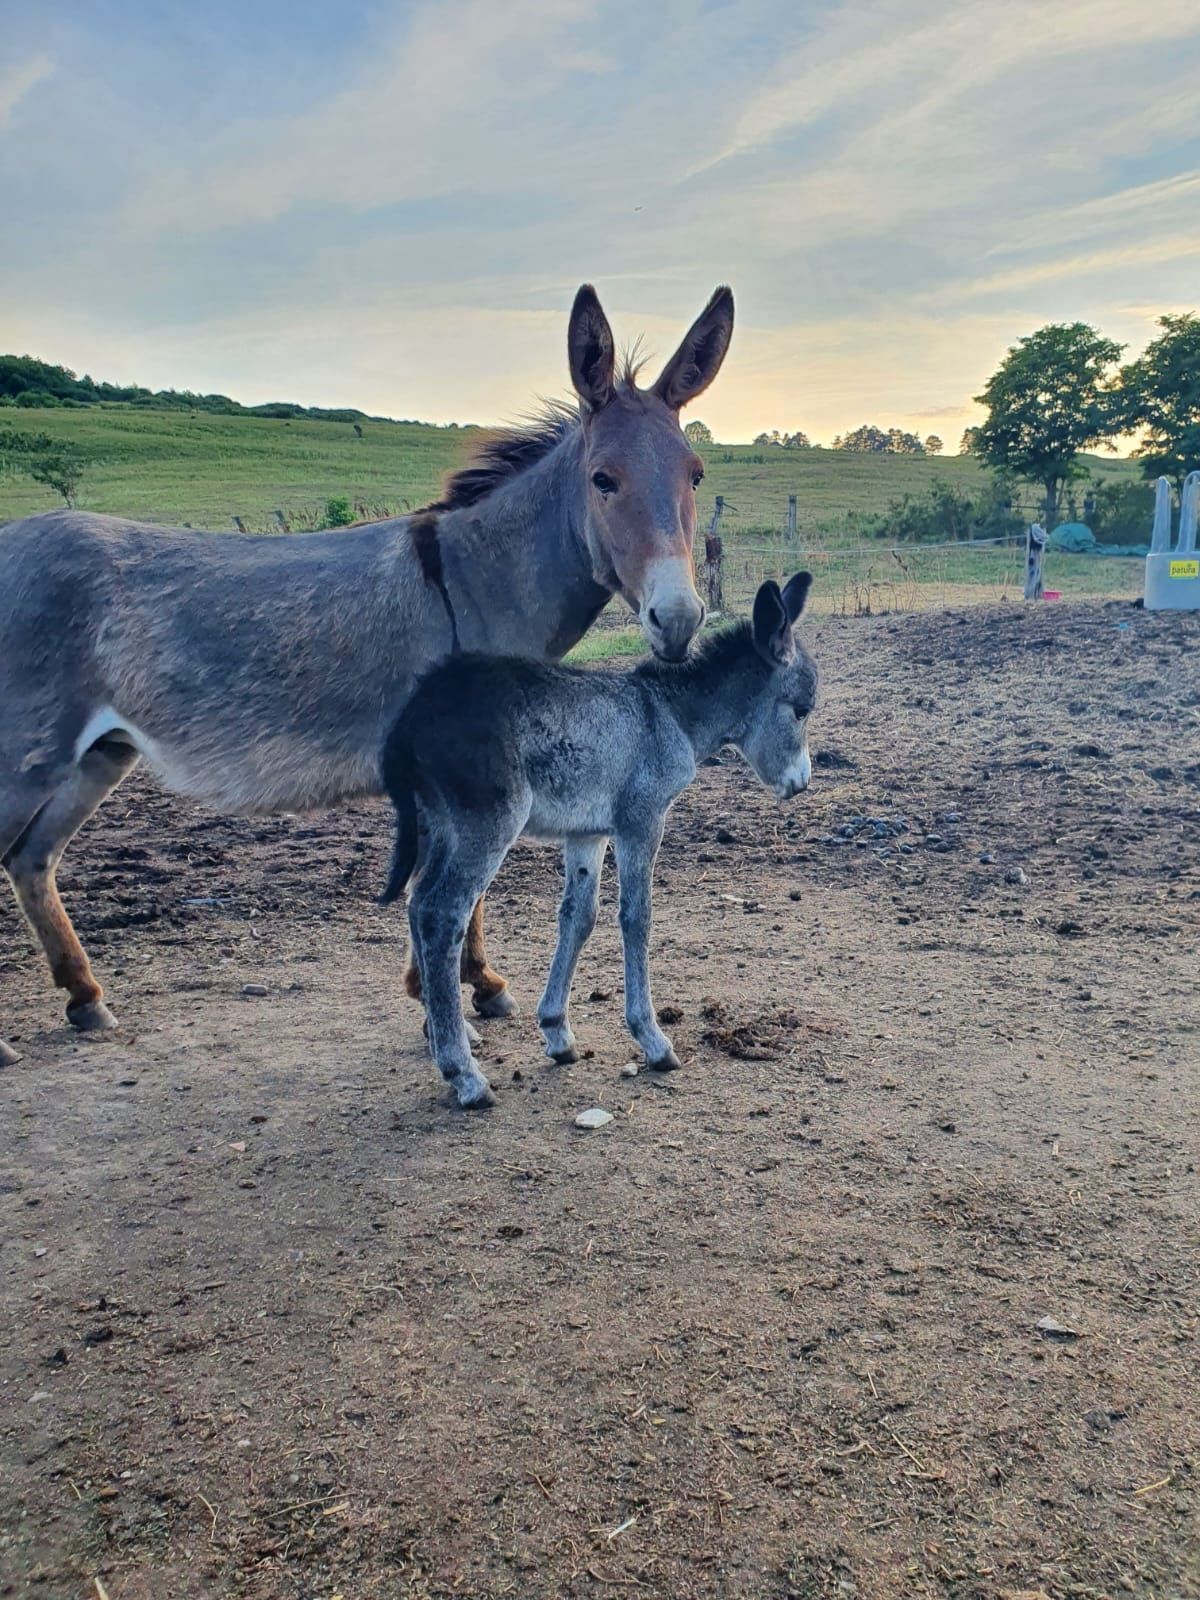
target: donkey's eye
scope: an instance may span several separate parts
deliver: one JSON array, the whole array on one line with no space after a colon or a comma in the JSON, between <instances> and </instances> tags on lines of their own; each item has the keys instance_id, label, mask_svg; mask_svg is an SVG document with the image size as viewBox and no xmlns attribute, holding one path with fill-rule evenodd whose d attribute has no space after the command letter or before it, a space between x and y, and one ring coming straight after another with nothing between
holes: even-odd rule
<instances>
[{"instance_id":1,"label":"donkey's eye","mask_svg":"<svg viewBox=\"0 0 1200 1600\"><path fill-rule=\"evenodd\" d=\"M592 476L592 482L597 491L606 496L616 492L618 488L617 482L608 474L602 471L595 471Z\"/></svg>"},{"instance_id":2,"label":"donkey's eye","mask_svg":"<svg viewBox=\"0 0 1200 1600\"><path fill-rule=\"evenodd\" d=\"M698 470L693 473L692 480L693 489L697 491L704 478L704 474L703 470Z\"/></svg>"}]
</instances>

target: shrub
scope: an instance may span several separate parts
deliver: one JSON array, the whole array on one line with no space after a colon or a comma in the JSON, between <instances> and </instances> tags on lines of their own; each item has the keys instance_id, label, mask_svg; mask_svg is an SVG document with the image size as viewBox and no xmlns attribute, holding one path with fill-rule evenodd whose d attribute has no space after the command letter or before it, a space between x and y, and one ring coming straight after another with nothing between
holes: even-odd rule
<instances>
[{"instance_id":1,"label":"shrub","mask_svg":"<svg viewBox=\"0 0 1200 1600\"><path fill-rule=\"evenodd\" d=\"M325 510L325 525L330 528L344 527L350 524L354 519L353 513L349 499L343 496L330 498L326 503Z\"/></svg>"},{"instance_id":2,"label":"shrub","mask_svg":"<svg viewBox=\"0 0 1200 1600\"><path fill-rule=\"evenodd\" d=\"M1108 482L1093 486L1090 497L1090 506L1085 507L1085 519L1099 543L1109 545L1126 545L1149 544L1154 516L1154 486L1146 483Z\"/></svg>"},{"instance_id":3,"label":"shrub","mask_svg":"<svg viewBox=\"0 0 1200 1600\"><path fill-rule=\"evenodd\" d=\"M937 479L926 494L905 496L892 501L884 514L867 522L865 530L869 536L900 542L948 542L974 539L1019 537L1026 525L1010 507L1008 486L1001 480L994 480L970 495L943 480Z\"/></svg>"}]
</instances>

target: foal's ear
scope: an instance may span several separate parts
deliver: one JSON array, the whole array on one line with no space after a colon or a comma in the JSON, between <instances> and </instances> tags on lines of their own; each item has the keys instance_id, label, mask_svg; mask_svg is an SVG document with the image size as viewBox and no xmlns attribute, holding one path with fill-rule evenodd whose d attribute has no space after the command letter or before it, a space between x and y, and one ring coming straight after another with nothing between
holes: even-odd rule
<instances>
[{"instance_id":1,"label":"foal's ear","mask_svg":"<svg viewBox=\"0 0 1200 1600\"><path fill-rule=\"evenodd\" d=\"M612 398L614 390L615 350L612 330L593 287L586 283L578 290L570 315L568 331L568 355L571 380L580 399L592 412L600 411Z\"/></svg>"},{"instance_id":2,"label":"foal's ear","mask_svg":"<svg viewBox=\"0 0 1200 1600\"><path fill-rule=\"evenodd\" d=\"M762 584L755 597L752 618L753 641L758 652L771 664L785 664L794 654L789 614L777 583L768 580Z\"/></svg>"},{"instance_id":3,"label":"foal's ear","mask_svg":"<svg viewBox=\"0 0 1200 1600\"><path fill-rule=\"evenodd\" d=\"M812 581L812 573L803 571L794 575L787 583L782 592L782 600L790 622L794 623L800 616L804 608Z\"/></svg>"},{"instance_id":4,"label":"foal's ear","mask_svg":"<svg viewBox=\"0 0 1200 1600\"><path fill-rule=\"evenodd\" d=\"M652 391L674 410L678 410L704 392L717 375L727 352L733 332L734 306L732 291L725 285L716 290L702 313L685 336L678 350L667 364Z\"/></svg>"}]
</instances>

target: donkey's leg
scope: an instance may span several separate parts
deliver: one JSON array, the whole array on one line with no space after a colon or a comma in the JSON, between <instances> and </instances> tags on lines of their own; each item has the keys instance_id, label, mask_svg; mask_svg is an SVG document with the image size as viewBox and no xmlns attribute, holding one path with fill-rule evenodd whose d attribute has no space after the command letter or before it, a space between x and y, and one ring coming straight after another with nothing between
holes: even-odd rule
<instances>
[{"instance_id":1,"label":"donkey's leg","mask_svg":"<svg viewBox=\"0 0 1200 1600\"><path fill-rule=\"evenodd\" d=\"M517 1008L505 981L488 963L484 942L483 913L484 901L482 896L473 909L467 932L462 965L462 980L472 985L474 1009L482 1016L493 1018L506 1018L516 1014Z\"/></svg>"},{"instance_id":2,"label":"donkey's leg","mask_svg":"<svg viewBox=\"0 0 1200 1600\"><path fill-rule=\"evenodd\" d=\"M86 752L68 777L2 857L20 905L43 946L56 986L68 990L67 1018L76 1027L85 1031L108 1029L117 1024L102 999L102 992L60 899L56 883L56 870L66 845L107 796L135 766L140 758L134 748L115 740L106 740Z\"/></svg>"},{"instance_id":3,"label":"donkey's leg","mask_svg":"<svg viewBox=\"0 0 1200 1600\"><path fill-rule=\"evenodd\" d=\"M496 1103L490 1087L473 1056L462 1009L460 982L461 953L470 912L499 863L459 849L439 872L422 872L413 890L411 916L428 1022L430 1047L439 1070L454 1089L460 1105L471 1110Z\"/></svg>"},{"instance_id":4,"label":"donkey's leg","mask_svg":"<svg viewBox=\"0 0 1200 1600\"><path fill-rule=\"evenodd\" d=\"M16 774L14 761L9 772L0 774L0 863L31 823L53 792L53 788L25 774ZM0 1038L0 1066L12 1065L21 1058L17 1052Z\"/></svg>"},{"instance_id":5,"label":"donkey's leg","mask_svg":"<svg viewBox=\"0 0 1200 1600\"><path fill-rule=\"evenodd\" d=\"M474 1007L479 1015L491 1018L504 1018L514 1016L518 1009L505 980L490 967L487 959L483 931L483 901L482 897L473 910L468 926L460 968L461 981L472 985ZM422 996L420 971L415 958L410 960L404 976L405 991L413 999L420 1000Z\"/></svg>"},{"instance_id":6,"label":"donkey's leg","mask_svg":"<svg viewBox=\"0 0 1200 1600\"><path fill-rule=\"evenodd\" d=\"M661 820L651 835L617 836L615 846L620 882L620 921L624 952L627 1025L636 1042L645 1054L649 1068L659 1070L672 1070L681 1066L670 1041L658 1025L652 1000L648 970L648 949L651 921L652 873L662 831Z\"/></svg>"},{"instance_id":7,"label":"donkey's leg","mask_svg":"<svg viewBox=\"0 0 1200 1600\"><path fill-rule=\"evenodd\" d=\"M538 1007L538 1023L544 1037L547 1055L562 1065L579 1060L569 1016L571 988L578 957L595 924L606 839L568 839L564 844L564 888L559 910L559 937L545 989Z\"/></svg>"}]
</instances>

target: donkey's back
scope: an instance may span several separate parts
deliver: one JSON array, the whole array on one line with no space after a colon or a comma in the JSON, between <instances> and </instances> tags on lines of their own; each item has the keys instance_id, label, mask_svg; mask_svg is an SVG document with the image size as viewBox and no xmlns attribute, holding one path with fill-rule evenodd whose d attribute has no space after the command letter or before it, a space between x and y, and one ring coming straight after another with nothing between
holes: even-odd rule
<instances>
[{"instance_id":1,"label":"donkey's back","mask_svg":"<svg viewBox=\"0 0 1200 1600\"><path fill-rule=\"evenodd\" d=\"M165 528L85 512L67 511L34 516L0 531L0 765L52 785L96 741L118 735L149 760L170 788L233 809L299 809L379 787L377 753L383 730L422 667L439 653L432 635L445 623L411 572L411 553L397 522L344 531L265 538Z\"/></svg>"}]
</instances>

